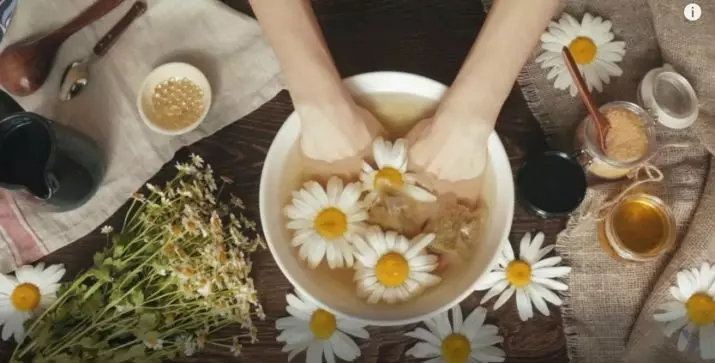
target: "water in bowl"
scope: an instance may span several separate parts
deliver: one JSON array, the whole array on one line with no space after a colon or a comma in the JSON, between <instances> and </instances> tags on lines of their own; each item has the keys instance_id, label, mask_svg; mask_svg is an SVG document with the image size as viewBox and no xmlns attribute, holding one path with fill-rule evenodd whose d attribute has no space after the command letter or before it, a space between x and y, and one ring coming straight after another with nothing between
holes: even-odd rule
<instances>
[{"instance_id":1,"label":"water in bowl","mask_svg":"<svg viewBox=\"0 0 715 363\"><path fill-rule=\"evenodd\" d=\"M400 93L378 93L359 95L355 97L357 103L371 112L383 125L387 131L390 139L402 138L418 122L433 115L438 105L438 101L410 94ZM335 165L328 166L322 163L306 160L300 156L299 145L294 145L295 152L291 153L291 159L286 163L293 169L286 173L295 177L288 180L287 187L282 191L285 195L285 205L289 204L291 200L291 192L300 188L306 180L326 179L317 176L325 175L328 169L332 174L336 169ZM348 268L330 269L325 261L310 273L320 280L322 284L334 294L341 296L345 294L355 294L356 285L353 281L354 269ZM434 273L445 278L454 274L460 264L466 262L450 259L450 267L446 268L444 264ZM433 207L421 205L419 214L431 214L438 203L431 203ZM345 165L346 169L358 170L362 159L358 158L356 165ZM353 181L358 180L357 175L346 175L347 180ZM293 254L298 258L297 249L293 248ZM404 233L408 237L413 237L415 233ZM419 226L424 221L415 221ZM416 230L413 226L405 230ZM342 164L336 170L343 170ZM339 171L338 174L345 175ZM307 265L303 266L308 269Z\"/></svg>"}]
</instances>

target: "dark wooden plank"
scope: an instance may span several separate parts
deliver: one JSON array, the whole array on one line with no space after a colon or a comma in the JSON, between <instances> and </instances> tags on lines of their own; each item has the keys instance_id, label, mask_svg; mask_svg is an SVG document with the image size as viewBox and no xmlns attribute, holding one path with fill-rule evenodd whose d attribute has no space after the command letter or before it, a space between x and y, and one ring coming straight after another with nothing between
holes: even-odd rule
<instances>
[{"instance_id":1,"label":"dark wooden plank","mask_svg":"<svg viewBox=\"0 0 715 363\"><path fill-rule=\"evenodd\" d=\"M478 0L315 0L315 6L329 45L343 76L378 70L395 70L420 74L447 84L451 84L485 17ZM178 152L175 160L183 160L191 151L200 154L212 165L218 174L231 177L237 182L231 187L233 192L243 198L252 216L258 220L258 185L263 159L272 139L283 121L293 110L288 94L284 91L263 107L212 136ZM227 353L209 352L182 361L189 362L284 362L287 356L280 352L281 345L276 342L275 320L285 315L285 294L293 290L268 252L264 251L254 255L254 275L268 319L258 324L261 342L245 347L243 356L236 358ZM515 305L513 301L496 312L490 312L489 321L498 325L505 340L503 346L508 355L508 362L560 363L567 362L563 332L559 313L554 309L551 317L538 317L526 323L519 320ZM497 129L508 152L515 171L527 155L537 152L545 147L543 136L519 92L515 89L498 118ZM414 326L389 328L370 328L371 340L359 342L364 354L358 361L376 363L405 362L404 352L415 343L401 335ZM92 254L105 246L105 239L96 232L42 259L50 263L65 263L70 277L90 264ZM546 232L550 244L563 226L563 221L543 221L533 217L517 205L512 232L512 241L517 241L525 232L539 230ZM160 182L173 176L172 160L151 181ZM250 9L245 0L223 0L233 7L250 15ZM476 306L482 294L475 293L463 303L465 307ZM12 346L5 344L0 347L0 360L7 361ZM118 222L126 209L122 208L109 222Z\"/></svg>"}]
</instances>

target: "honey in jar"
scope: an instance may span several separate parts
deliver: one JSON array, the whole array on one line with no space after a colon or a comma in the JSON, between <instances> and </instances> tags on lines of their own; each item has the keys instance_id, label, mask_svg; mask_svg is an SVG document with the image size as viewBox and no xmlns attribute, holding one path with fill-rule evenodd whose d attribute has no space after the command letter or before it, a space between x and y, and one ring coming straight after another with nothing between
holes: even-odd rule
<instances>
[{"instance_id":1,"label":"honey in jar","mask_svg":"<svg viewBox=\"0 0 715 363\"><path fill-rule=\"evenodd\" d=\"M613 208L599 226L599 234L600 242L609 253L615 257L632 261L648 261L656 258L669 249L675 240L676 228L675 221L670 210L663 201L656 197L646 194L637 194L625 198Z\"/></svg>"}]
</instances>

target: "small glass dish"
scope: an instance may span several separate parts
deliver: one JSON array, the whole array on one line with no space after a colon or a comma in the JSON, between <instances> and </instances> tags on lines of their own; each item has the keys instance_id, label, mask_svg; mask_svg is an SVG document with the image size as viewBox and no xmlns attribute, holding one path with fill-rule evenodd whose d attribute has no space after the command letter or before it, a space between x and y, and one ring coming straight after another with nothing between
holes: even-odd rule
<instances>
[{"instance_id":1,"label":"small glass dish","mask_svg":"<svg viewBox=\"0 0 715 363\"><path fill-rule=\"evenodd\" d=\"M611 109L620 108L630 111L643 121L648 142L646 152L639 158L631 161L625 162L612 159L606 155L598 144L596 138L596 130L590 116L587 117L582 121L577 129L575 141L577 150L580 150L581 156L579 158L587 172L595 177L607 180L615 180L620 179L626 176L632 171L648 161L656 153L656 133L655 122L647 111L635 103L624 101L614 101L601 106L599 110L604 113Z\"/></svg>"},{"instance_id":2,"label":"small glass dish","mask_svg":"<svg viewBox=\"0 0 715 363\"><path fill-rule=\"evenodd\" d=\"M598 225L599 240L602 246L612 257L623 260L638 262L644 262L654 260L671 249L675 241L677 229L675 220L670 209L661 199L649 194L637 193L626 197L611 209L603 220Z\"/></svg>"}]
</instances>

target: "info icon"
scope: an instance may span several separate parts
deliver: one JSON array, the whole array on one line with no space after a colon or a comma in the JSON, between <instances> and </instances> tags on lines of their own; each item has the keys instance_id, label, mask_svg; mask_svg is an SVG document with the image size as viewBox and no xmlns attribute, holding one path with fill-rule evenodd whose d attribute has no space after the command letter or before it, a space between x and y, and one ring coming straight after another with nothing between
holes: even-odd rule
<instances>
[{"instance_id":1,"label":"info icon","mask_svg":"<svg viewBox=\"0 0 715 363\"><path fill-rule=\"evenodd\" d=\"M686 19L692 22L696 21L701 18L702 14L702 8L696 3L691 3L687 5L686 5L684 9L684 15Z\"/></svg>"}]
</instances>

